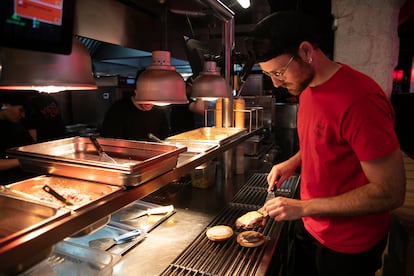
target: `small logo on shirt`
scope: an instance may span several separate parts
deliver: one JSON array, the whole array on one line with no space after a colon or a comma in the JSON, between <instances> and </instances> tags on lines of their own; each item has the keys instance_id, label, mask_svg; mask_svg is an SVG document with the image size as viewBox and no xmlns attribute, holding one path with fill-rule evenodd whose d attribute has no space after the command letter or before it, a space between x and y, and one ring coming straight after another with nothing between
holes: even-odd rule
<instances>
[{"instance_id":1,"label":"small logo on shirt","mask_svg":"<svg viewBox=\"0 0 414 276\"><path fill-rule=\"evenodd\" d=\"M320 138L324 137L325 127L325 126L319 123L317 123L314 129L314 132L317 137L322 137Z\"/></svg>"}]
</instances>

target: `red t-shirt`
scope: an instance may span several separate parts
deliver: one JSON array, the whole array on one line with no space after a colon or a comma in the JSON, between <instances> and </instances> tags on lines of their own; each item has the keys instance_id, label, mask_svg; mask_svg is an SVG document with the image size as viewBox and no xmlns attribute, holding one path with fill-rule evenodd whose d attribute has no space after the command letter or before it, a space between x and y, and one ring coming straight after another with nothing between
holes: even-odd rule
<instances>
[{"instance_id":1,"label":"red t-shirt","mask_svg":"<svg viewBox=\"0 0 414 276\"><path fill-rule=\"evenodd\" d=\"M347 66L343 65L333 77L321 85L314 88L308 88L300 95L297 126L300 143L301 161L301 199L335 196L369 183L360 166L360 161L372 160L386 155L397 149L399 145L394 129L394 113L391 103L380 87L369 77ZM325 246L335 251L347 253L355 253L367 250L384 238L388 230L390 222L390 212L369 215L338 217L303 217L306 229L320 242Z\"/></svg>"}]
</instances>

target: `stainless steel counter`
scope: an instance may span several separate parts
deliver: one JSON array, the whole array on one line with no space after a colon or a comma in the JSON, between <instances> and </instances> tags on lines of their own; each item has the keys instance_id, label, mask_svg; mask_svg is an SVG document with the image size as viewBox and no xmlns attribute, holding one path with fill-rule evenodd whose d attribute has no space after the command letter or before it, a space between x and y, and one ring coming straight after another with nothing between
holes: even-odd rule
<instances>
[{"instance_id":1,"label":"stainless steel counter","mask_svg":"<svg viewBox=\"0 0 414 276\"><path fill-rule=\"evenodd\" d=\"M114 275L160 275L165 269L194 239L199 233L203 231L208 223L212 220L213 216L205 213L178 208L176 213L147 235L146 239L144 240L122 258L119 263L114 266Z\"/></svg>"},{"instance_id":2,"label":"stainless steel counter","mask_svg":"<svg viewBox=\"0 0 414 276\"><path fill-rule=\"evenodd\" d=\"M174 183L167 186L153 195L148 196L143 200L162 199L165 204L174 204L178 206L175 214L149 234L146 239L124 256L114 269L114 275L128 275L132 274L149 275L186 275L191 272L197 272L201 275L241 275L258 276L277 271L281 265L279 240L283 240L282 231L285 224L271 220L267 222L266 226L257 230L265 234L265 244L257 248L244 248L237 244L234 237L224 242L213 242L206 239L205 232L208 227L219 224L233 225L236 218L247 211L257 209L262 203L267 195L266 172L253 173L246 183L244 178L251 174L237 175L225 184L226 188L222 190L223 184L218 180L215 186L208 189L199 189L191 186ZM286 193L287 190L294 191L299 179L296 175L290 179L284 189L277 192L281 195L292 197L293 193ZM216 197L221 189L228 197Z\"/></svg>"},{"instance_id":3,"label":"stainless steel counter","mask_svg":"<svg viewBox=\"0 0 414 276\"><path fill-rule=\"evenodd\" d=\"M172 183L144 199L149 201L156 199L157 203L168 204L174 204L176 207L176 213L148 234L145 240L144 240L124 256L121 260L114 268L114 275L133 275L138 273L140 275L160 275L177 256L189 246L199 234L204 232L206 228L217 215L223 210L245 182L248 174L236 175L229 179L225 180L220 180L220 172L216 185L206 189L194 188L191 184L179 183Z\"/></svg>"}]
</instances>

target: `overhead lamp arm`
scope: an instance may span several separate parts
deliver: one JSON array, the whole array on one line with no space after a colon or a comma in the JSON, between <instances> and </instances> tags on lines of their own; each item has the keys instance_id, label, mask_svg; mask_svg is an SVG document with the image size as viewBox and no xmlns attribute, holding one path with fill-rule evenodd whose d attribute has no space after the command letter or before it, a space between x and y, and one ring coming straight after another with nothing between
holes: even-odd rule
<instances>
[{"instance_id":1,"label":"overhead lamp arm","mask_svg":"<svg viewBox=\"0 0 414 276\"><path fill-rule=\"evenodd\" d=\"M235 42L234 33L235 33L234 26L234 12L225 5L219 0L203 0L203 2L214 10L216 16L223 21L223 37L225 65L224 71L224 75L225 81L229 88L228 91L228 97L224 99L223 110L223 127L231 127L232 125L233 101L231 89L231 54L234 47L234 40Z\"/></svg>"}]
</instances>

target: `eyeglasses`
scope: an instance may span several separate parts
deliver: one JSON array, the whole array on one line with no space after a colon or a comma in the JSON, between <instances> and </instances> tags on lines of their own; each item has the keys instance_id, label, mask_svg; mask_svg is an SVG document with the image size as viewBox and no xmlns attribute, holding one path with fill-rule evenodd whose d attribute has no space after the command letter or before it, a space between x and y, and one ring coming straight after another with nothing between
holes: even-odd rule
<instances>
[{"instance_id":1,"label":"eyeglasses","mask_svg":"<svg viewBox=\"0 0 414 276\"><path fill-rule=\"evenodd\" d=\"M263 73L272 78L276 78L278 80L282 82L285 81L285 77L284 75L288 68L291 62L293 61L294 57L295 56L292 56L286 65L279 71L272 71L270 72L262 71Z\"/></svg>"}]
</instances>

